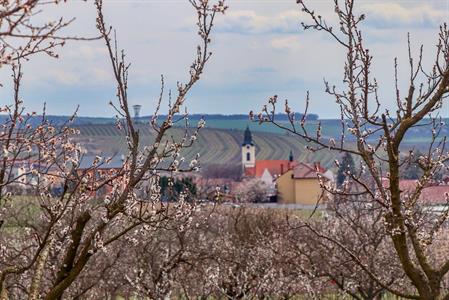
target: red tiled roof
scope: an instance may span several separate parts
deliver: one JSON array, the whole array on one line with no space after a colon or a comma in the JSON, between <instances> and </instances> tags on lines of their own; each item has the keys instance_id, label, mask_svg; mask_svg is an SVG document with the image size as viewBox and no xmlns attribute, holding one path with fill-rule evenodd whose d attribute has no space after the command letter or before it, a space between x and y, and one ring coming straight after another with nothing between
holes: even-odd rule
<instances>
[{"instance_id":1,"label":"red tiled roof","mask_svg":"<svg viewBox=\"0 0 449 300\"><path fill-rule=\"evenodd\" d=\"M323 173L326 171L323 167L318 164L315 164L314 166L304 163L300 162L294 169L293 176L293 178L297 179L301 179L316 178L318 173Z\"/></svg>"},{"instance_id":2,"label":"red tiled roof","mask_svg":"<svg viewBox=\"0 0 449 300\"><path fill-rule=\"evenodd\" d=\"M411 179L401 179L399 183L399 187L401 191L411 191L415 189L417 184L417 180ZM385 177L383 177L382 179L381 177L382 186L386 188L390 187L389 186L389 179Z\"/></svg>"},{"instance_id":3,"label":"red tiled roof","mask_svg":"<svg viewBox=\"0 0 449 300\"><path fill-rule=\"evenodd\" d=\"M399 185L400 190L405 191L410 191L416 189L417 184L417 180L408 179L406 180L400 180Z\"/></svg>"},{"instance_id":4,"label":"red tiled roof","mask_svg":"<svg viewBox=\"0 0 449 300\"><path fill-rule=\"evenodd\" d=\"M291 162L288 160L256 160L255 167L251 168L245 168L245 175L253 177L261 177L266 168L272 176L281 175L287 171L295 166L298 162Z\"/></svg>"},{"instance_id":5,"label":"red tiled roof","mask_svg":"<svg viewBox=\"0 0 449 300\"><path fill-rule=\"evenodd\" d=\"M251 168L247 167L249 168L245 168L245 175L251 177L255 177L256 169L255 167L249 167Z\"/></svg>"},{"instance_id":6,"label":"red tiled roof","mask_svg":"<svg viewBox=\"0 0 449 300\"><path fill-rule=\"evenodd\" d=\"M443 185L431 185L424 187L418 200L423 204L432 205L443 204L447 204L447 195L449 195L449 185L441 184ZM408 193L413 193L417 186L417 180L400 180L399 186L401 191L404 196ZM382 179L384 186L388 188L388 181L387 177Z\"/></svg>"},{"instance_id":7,"label":"red tiled roof","mask_svg":"<svg viewBox=\"0 0 449 300\"><path fill-rule=\"evenodd\" d=\"M446 204L447 202L447 196L449 193L449 185L440 185L436 186L433 186L425 187L422 191L421 195L419 199L424 204L436 205L437 204Z\"/></svg>"}]
</instances>

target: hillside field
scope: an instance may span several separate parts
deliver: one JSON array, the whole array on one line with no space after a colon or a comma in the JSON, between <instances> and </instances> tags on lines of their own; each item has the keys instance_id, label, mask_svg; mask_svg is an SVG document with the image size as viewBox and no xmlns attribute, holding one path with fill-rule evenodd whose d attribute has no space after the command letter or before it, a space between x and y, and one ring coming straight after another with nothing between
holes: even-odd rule
<instances>
[{"instance_id":1,"label":"hillside field","mask_svg":"<svg viewBox=\"0 0 449 300\"><path fill-rule=\"evenodd\" d=\"M250 126L252 132L274 133L283 135L287 131L270 123L263 123L253 122L244 119L238 120L215 119L205 117L207 128L230 129L244 130L246 126ZM410 129L405 138L403 144L404 148L415 147L425 151L431 139L431 134L432 130L429 125L429 120L424 120L420 126ZM322 134L325 137L331 137L338 139L342 136L341 120L337 119L324 119L322 120L311 120L306 122L306 128L311 136L315 135L316 129L319 123L321 124ZM449 136L449 119L442 119L444 124L441 129L440 137ZM344 134L346 135L347 141L354 141L354 139L347 130L347 123ZM291 128L291 124L286 121L278 121L279 124L287 128ZM191 125L194 126L198 120L196 119L191 119ZM297 130L301 131L299 124L297 124ZM377 138L377 135L372 137L373 139Z\"/></svg>"},{"instance_id":2,"label":"hillside field","mask_svg":"<svg viewBox=\"0 0 449 300\"><path fill-rule=\"evenodd\" d=\"M232 164L239 164L241 159L241 144L243 140L243 131L232 129L216 129L206 128L201 130L198 139L191 148L186 149L183 153L184 157L189 160L199 153L201 164L205 165L213 163ZM265 132L253 131L253 139L256 146L256 156L258 160L271 159L288 159L290 150L292 150L296 159L309 162L320 161L323 166L331 167L336 154L329 151L322 151L315 153L311 153L305 149L305 141L297 137L285 134L280 134ZM89 154L101 154L108 155L122 153L126 152L126 142L124 134L113 125L83 125L76 127L80 129L80 134L76 139L83 144ZM148 128L150 127L139 123L138 127L141 137L142 145L148 145L152 143L154 138L153 132ZM178 128L174 128L170 131L171 137L179 140L184 133L184 129Z\"/></svg>"},{"instance_id":3,"label":"hillside field","mask_svg":"<svg viewBox=\"0 0 449 300\"><path fill-rule=\"evenodd\" d=\"M189 116L189 127L195 127L201 117L206 119L206 129L235 130L244 130L248 125L253 132L268 133L273 133L279 135L285 135L285 130L269 123L258 124L258 122L249 120L247 116L242 114L236 115L208 115L194 114ZM420 124L408 132L402 145L404 149L414 148L426 152L426 148L431 140L431 134L432 130L429 125L430 119L424 119ZM306 127L310 135L315 135L318 124L321 124L321 129L323 137L331 137L338 139L342 136L341 120L337 119L318 119L318 115L313 115L314 117L306 121ZM103 126L106 128L115 124L115 118L107 117L83 117L81 116L76 118L72 125L84 128ZM70 117L64 116L47 116L47 120L57 126L65 124ZM440 137L449 136L449 119L444 117L441 121L445 124L441 127ZM291 128L286 116L281 114L276 117L278 123L288 128ZM29 123L33 126L39 124L41 120L41 116L35 116L30 119ZM151 116L145 116L138 119L138 123L144 124L148 124ZM348 133L346 123L345 134L348 142L354 141L354 137ZM4 123L8 120L8 116L4 114L0 114L0 121ZM92 130L85 129L87 136L93 136ZM302 130L298 125L300 118L298 115L296 124L298 132ZM107 130L98 127L96 135L97 137L101 131ZM165 116L161 115L159 120L163 120ZM377 134L370 139L377 139ZM184 126L183 121L178 124Z\"/></svg>"}]
</instances>

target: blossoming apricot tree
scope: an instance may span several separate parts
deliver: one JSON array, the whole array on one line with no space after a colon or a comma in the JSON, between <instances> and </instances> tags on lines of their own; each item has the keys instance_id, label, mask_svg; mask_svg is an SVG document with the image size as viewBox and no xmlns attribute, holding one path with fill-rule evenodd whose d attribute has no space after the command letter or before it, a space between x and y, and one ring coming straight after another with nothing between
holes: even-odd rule
<instances>
[{"instance_id":1,"label":"blossoming apricot tree","mask_svg":"<svg viewBox=\"0 0 449 300\"><path fill-rule=\"evenodd\" d=\"M347 174L346 182L339 188L323 185L323 189L340 199L344 198L356 201L363 196L366 200L363 206L370 205L381 210L385 229L392 242L389 253L398 259L404 273L414 288L410 289L396 289L386 284L385 278L379 277L358 257L358 253L345 246L334 237L315 230L318 235L337 245L373 279L380 285L398 296L414 299L449 299L449 288L442 285L449 273L449 261L436 262L430 253L433 244L438 244L439 236L448 223L449 209L447 205L441 214L435 215L423 209L420 199L423 190L439 170L445 169L449 155L445 147L446 137L438 136L444 124L438 116L444 101L449 97L449 29L446 23L440 26L432 66L426 67L423 62L423 46L415 58L412 54L410 38L408 44L409 75L407 79L408 89L404 94L400 90L397 58L394 63L395 79L392 83L395 87L395 92L387 101L394 100L394 109L383 108L378 91L379 84L372 72L373 53L366 47L364 36L360 27L366 15L355 13L355 0L334 1L335 13L339 23L334 26L310 8L306 1L298 0L298 5L311 22L302 24L305 30L312 29L326 33L346 52L345 59L342 89L325 81L325 90L336 102L341 112L341 137L337 139L323 136L321 124L312 132L305 117L296 121L289 103L285 102L285 111L290 117L290 124L286 125L276 120L277 96L270 97L269 102L256 117L260 123L270 122L308 141L310 152L325 149L349 153L361 161L358 172ZM425 154L418 158L423 173L413 191L402 191L400 187L401 172L406 165L414 160L415 150L401 147L407 134L413 129L424 125L429 126L429 146ZM354 142L347 142L348 134ZM309 98L308 93L306 101L308 108Z\"/></svg>"},{"instance_id":2,"label":"blossoming apricot tree","mask_svg":"<svg viewBox=\"0 0 449 300\"><path fill-rule=\"evenodd\" d=\"M38 125L31 124L36 118L33 113L26 114L20 94L23 61L30 59L37 53L44 53L57 58L54 47L61 46L68 40L80 38L57 36L59 30L71 23L62 20L34 26L34 17L37 12L60 1L23 0L19 1L1 1L0 8L1 65L11 64L13 69L14 93L13 104L2 107L2 111L8 114L7 121L1 125L0 137L2 154L0 164L0 299L62 299L65 293L75 297L81 295L92 286L77 281L80 276L99 256L106 255L116 242L126 239L132 241L135 233L142 230L153 232L162 227L169 220L185 220L194 210L194 206L181 200L173 206L161 203L159 196L159 173L194 170L197 166L197 160L192 161L185 169L182 164L181 151L192 144L205 121L200 122L195 132L188 131L180 141L168 138L168 132L175 122L186 119L186 115L181 113L188 93L200 78L211 55L209 49L213 24L217 14L224 13L226 9L224 1L189 0L197 15L197 29L201 42L197 47L196 57L189 70L190 77L187 82L178 84L175 99L171 99L167 116L161 123L156 120L164 97L164 83L163 78L159 102L149 125L155 133L155 142L151 145L143 145L139 138L139 133L130 114L128 100L128 77L129 65L126 61L124 51L119 51L113 29L106 25L102 0L95 1L97 13L97 29L107 48L117 89L117 101L111 102L118 115L117 125L127 137L128 151L120 168L107 169L110 158L97 157L87 169L80 167L84 152L81 146L72 139L77 130L69 127L76 114L64 125L57 126L50 123L44 113ZM14 188L25 188L29 190L26 197L19 197L13 193ZM56 185L61 189L56 195L53 191ZM104 195L99 196L100 189L106 191ZM105 272L106 267L95 271Z\"/></svg>"}]
</instances>

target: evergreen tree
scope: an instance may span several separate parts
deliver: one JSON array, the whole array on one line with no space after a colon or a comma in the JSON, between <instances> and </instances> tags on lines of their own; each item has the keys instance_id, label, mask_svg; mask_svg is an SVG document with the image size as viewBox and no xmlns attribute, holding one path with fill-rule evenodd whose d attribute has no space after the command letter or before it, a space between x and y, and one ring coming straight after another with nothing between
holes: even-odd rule
<instances>
[{"instance_id":1,"label":"evergreen tree","mask_svg":"<svg viewBox=\"0 0 449 300\"><path fill-rule=\"evenodd\" d=\"M351 175L355 173L355 165L354 161L352 157L349 153L346 152L343 157L342 161L340 164L337 175L337 186L341 186L346 178L346 171L350 171Z\"/></svg>"},{"instance_id":2,"label":"evergreen tree","mask_svg":"<svg viewBox=\"0 0 449 300\"><path fill-rule=\"evenodd\" d=\"M419 157L423 155L420 151L417 151L412 158L410 162L405 164L401 170L401 178L404 179L418 179L423 175L423 171L419 165L418 161Z\"/></svg>"},{"instance_id":3,"label":"evergreen tree","mask_svg":"<svg viewBox=\"0 0 449 300\"><path fill-rule=\"evenodd\" d=\"M160 179L161 192L163 200L168 201L177 201L177 198L181 192L187 193L187 200L193 200L197 193L197 186L190 177L178 178L171 178L163 175Z\"/></svg>"}]
</instances>

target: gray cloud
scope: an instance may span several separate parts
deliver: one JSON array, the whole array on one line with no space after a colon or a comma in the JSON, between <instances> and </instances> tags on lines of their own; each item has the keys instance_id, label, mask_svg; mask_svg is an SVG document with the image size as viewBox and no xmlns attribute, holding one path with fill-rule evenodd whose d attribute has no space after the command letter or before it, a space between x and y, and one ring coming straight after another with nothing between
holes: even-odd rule
<instances>
[{"instance_id":1,"label":"gray cloud","mask_svg":"<svg viewBox=\"0 0 449 300\"><path fill-rule=\"evenodd\" d=\"M434 27L449 19L449 8L440 7L435 4L433 5L429 2L420 1L415 3L405 2L407 3L380 1L378 2L362 5L359 10L365 12L367 16L366 24L379 28L417 27L419 28L426 27Z\"/></svg>"},{"instance_id":2,"label":"gray cloud","mask_svg":"<svg viewBox=\"0 0 449 300\"><path fill-rule=\"evenodd\" d=\"M229 0L230 10L225 16L220 16L214 29L222 34L214 34L211 49L214 53L202 79L188 98L189 110L193 113L245 113L251 109L258 110L270 95L277 94L282 98L289 98L298 112L302 108L305 92L309 89L313 99L310 111L319 113L323 117L336 117L337 109L323 92L323 77L336 84L340 83L345 53L322 32L302 32L298 24L304 20L293 0L259 1ZM195 13L186 1L105 1L106 18L117 30L120 46L126 49L128 61L132 63L130 77L130 88L131 104L139 103L144 105L143 109L145 114L151 113L159 91L159 74L165 74L167 87L175 89L177 80L185 80L188 75L188 69L194 57L197 39L195 28ZM40 111L45 100L50 114L70 114L77 104L81 105L80 114L91 116L110 116L114 113L107 107L107 102L114 98L115 90L103 42L74 42L59 50L61 58L57 61L44 56L38 56L24 64L24 82L22 95L28 109ZM433 2L407 2L407 11L401 1L359 1L362 5L358 10L367 12L368 20L364 32L372 37L366 40L375 58L373 73L378 78L383 90L384 102L388 107L393 81L392 61L395 56L399 57L401 66L408 66L405 58L407 31L412 33L413 41L424 44L427 50L435 45L437 30L436 25L447 11ZM71 35L95 35L95 15L91 3L73 1L45 14L42 18L53 18L63 15L67 17L77 16L77 20L67 32ZM313 8L333 23L333 5L328 1L312 1ZM10 74L6 67L0 73L0 81L6 85L0 89L0 97L6 101L11 96L9 92ZM407 84L408 71L406 67L400 69L400 75ZM430 17L435 17L434 26L427 26ZM425 51L425 62L431 57L432 51ZM387 24L392 21L391 26L376 25L373 20Z\"/></svg>"},{"instance_id":3,"label":"gray cloud","mask_svg":"<svg viewBox=\"0 0 449 300\"><path fill-rule=\"evenodd\" d=\"M262 15L253 10L232 10L223 18L217 22L217 27L219 32L242 34L246 35L253 34L286 34L297 33L300 27L299 16L299 10L293 10L287 10L271 15Z\"/></svg>"}]
</instances>

